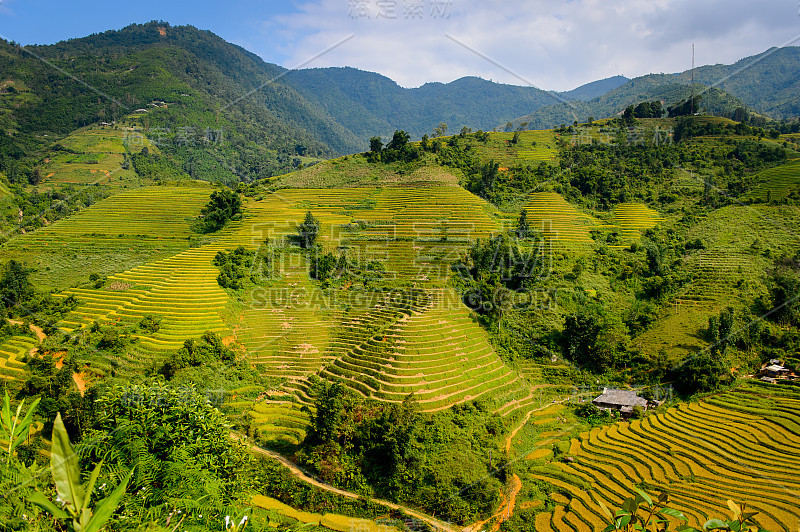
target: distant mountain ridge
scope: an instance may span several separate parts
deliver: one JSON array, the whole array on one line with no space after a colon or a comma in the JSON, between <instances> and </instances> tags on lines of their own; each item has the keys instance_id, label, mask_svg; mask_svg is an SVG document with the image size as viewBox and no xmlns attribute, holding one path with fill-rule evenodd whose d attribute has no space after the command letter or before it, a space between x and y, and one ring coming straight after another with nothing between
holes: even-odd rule
<instances>
[{"instance_id":1,"label":"distant mountain ridge","mask_svg":"<svg viewBox=\"0 0 800 532\"><path fill-rule=\"evenodd\" d=\"M588 83L578 87L570 91L559 93L564 98L570 100L589 100L603 95L630 81L627 77L619 75Z\"/></svg>"},{"instance_id":2,"label":"distant mountain ridge","mask_svg":"<svg viewBox=\"0 0 800 532\"><path fill-rule=\"evenodd\" d=\"M771 48L760 54L742 59L730 65L717 64L698 67L693 71L697 90L704 98L701 105L716 113L722 113L739 105L776 119L785 119L800 116L800 47ZM690 97L692 72L688 70L683 72L671 74L650 74L631 79L601 95L581 102L559 103L537 109L514 120L514 125L527 122L531 128L550 128L562 123L570 123L574 120L584 121L591 116L597 118L611 116L620 112L629 105L646 100L661 99L669 104Z\"/></svg>"},{"instance_id":3,"label":"distant mountain ridge","mask_svg":"<svg viewBox=\"0 0 800 532\"><path fill-rule=\"evenodd\" d=\"M205 179L251 179L293 170L305 156L323 157L367 150L370 136L389 137L397 129L407 130L414 139L432 132L441 121L447 124L450 133L466 128L489 130L527 122L527 128L549 128L578 119L610 117L634 102L658 98L671 103L687 96L690 73L654 74L628 79L620 75L595 81L565 92L547 91L532 87L502 84L475 77L464 77L448 83L428 83L416 88L404 88L385 76L348 67L291 70L272 64L208 31L156 21L44 46L17 47L0 41L0 126L4 131L37 137L64 135L83 125L117 119L156 100L168 105L151 110L142 120L145 127L175 130L210 128L226 130L226 147L198 150L186 145L171 150L188 174ZM730 65L707 65L694 70L697 84L719 86L705 95L704 105L722 112L743 105L777 119L800 115L800 47L773 49Z\"/></svg>"}]
</instances>

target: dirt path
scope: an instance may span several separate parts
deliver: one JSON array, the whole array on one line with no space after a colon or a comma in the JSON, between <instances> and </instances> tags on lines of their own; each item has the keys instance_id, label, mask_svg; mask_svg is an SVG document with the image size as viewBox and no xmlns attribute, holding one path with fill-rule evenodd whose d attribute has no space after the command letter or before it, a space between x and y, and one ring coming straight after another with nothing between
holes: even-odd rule
<instances>
[{"instance_id":1,"label":"dirt path","mask_svg":"<svg viewBox=\"0 0 800 532\"><path fill-rule=\"evenodd\" d=\"M30 324L29 327L30 328L32 332L34 332L38 339L40 343L44 341L47 337L47 336L40 327Z\"/></svg>"},{"instance_id":2,"label":"dirt path","mask_svg":"<svg viewBox=\"0 0 800 532\"><path fill-rule=\"evenodd\" d=\"M35 334L38 340L40 344L47 336L40 327L36 326L32 324L29 324L29 328ZM23 321L8 319L8 322L13 325L23 325Z\"/></svg>"},{"instance_id":3,"label":"dirt path","mask_svg":"<svg viewBox=\"0 0 800 532\"><path fill-rule=\"evenodd\" d=\"M86 387L85 381L83 377L80 373L73 373L73 379L82 397L84 395Z\"/></svg>"},{"instance_id":4,"label":"dirt path","mask_svg":"<svg viewBox=\"0 0 800 532\"><path fill-rule=\"evenodd\" d=\"M513 439L520 430L526 426L531 417L535 410L530 410L523 420L507 437L505 445L505 449L506 453L510 452L511 445Z\"/></svg>"},{"instance_id":5,"label":"dirt path","mask_svg":"<svg viewBox=\"0 0 800 532\"><path fill-rule=\"evenodd\" d=\"M533 413L535 412L544 410L556 404L561 404L570 400L574 396L570 396L559 400L551 402L541 407L530 410L523 420L509 435L506 439L505 450L509 453L511 445L513 439L516 435L528 422Z\"/></svg>"},{"instance_id":6,"label":"dirt path","mask_svg":"<svg viewBox=\"0 0 800 532\"><path fill-rule=\"evenodd\" d=\"M340 489L312 478L296 465L283 456L275 452L260 447L247 441L240 435L232 433L231 437L246 444L253 452L267 456L276 460L286 467L294 476L303 481L319 488L348 498L355 499L360 497L358 494ZM415 518L425 522L432 527L435 531L458 532L463 532L459 528L451 524L444 522L413 509L387 501L379 499L369 498L371 502L384 506L391 509L401 511Z\"/></svg>"},{"instance_id":7,"label":"dirt path","mask_svg":"<svg viewBox=\"0 0 800 532\"><path fill-rule=\"evenodd\" d=\"M476 522L463 529L463 532L477 532L481 531L494 532L498 532L502 523L511 518L516 504L516 498L522 487L522 483L518 475L514 474L509 483L507 493L504 493L500 504L497 510L492 516L485 520ZM490 528L485 528L486 523L492 523Z\"/></svg>"}]
</instances>

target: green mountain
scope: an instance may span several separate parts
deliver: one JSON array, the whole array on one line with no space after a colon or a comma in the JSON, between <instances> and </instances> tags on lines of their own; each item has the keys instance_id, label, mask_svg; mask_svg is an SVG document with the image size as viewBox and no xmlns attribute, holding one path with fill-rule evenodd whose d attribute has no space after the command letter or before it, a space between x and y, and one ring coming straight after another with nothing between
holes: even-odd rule
<instances>
[{"instance_id":1,"label":"green mountain","mask_svg":"<svg viewBox=\"0 0 800 532\"><path fill-rule=\"evenodd\" d=\"M0 44L0 71L6 73L2 81L4 89L0 102L4 130L35 136L61 136L90 123L119 120L142 108L146 110L125 124L160 133L164 151L172 154L193 177L217 180L247 179L286 171L296 166L298 156L324 157L354 148L357 140L321 109L278 80L286 71L208 32L158 21L45 46L16 47L4 42ZM200 142L208 130L218 132L225 142Z\"/></svg>"},{"instance_id":2,"label":"green mountain","mask_svg":"<svg viewBox=\"0 0 800 532\"><path fill-rule=\"evenodd\" d=\"M654 74L629 80L619 75L560 93L466 77L447 83L429 83L416 88L405 88L379 74L348 68L327 68L290 71L269 63L207 31L155 21L49 45L21 47L2 41L0 51L0 127L11 136L2 143L11 150L0 158L0 171L8 176L29 175L40 161L50 158L50 145L80 127L105 122L142 131L169 157L179 172L193 178L231 184L280 174L331 156L363 151L373 135L389 138L396 129L404 129L415 139L430 133L441 123L447 123L450 133L466 128L489 130L527 122L527 129L546 128L587 118L613 116L631 104L656 98L671 104L689 96L689 74ZM729 116L740 106L777 118L790 116L800 111L797 95L799 48L774 49L731 65L716 65L696 68L696 83L706 86L725 80L703 94L701 108L711 113Z\"/></svg>"},{"instance_id":3,"label":"green mountain","mask_svg":"<svg viewBox=\"0 0 800 532\"><path fill-rule=\"evenodd\" d=\"M743 59L731 65L712 65L696 68L694 74L696 93L702 95L701 108L712 114L731 116L737 107L745 107L775 119L796 117L800 112L800 47L772 48L763 53ZM584 101L562 102L540 108L519 117L512 122L516 125L528 121L528 128L543 129L575 121L584 121L591 116L596 118L610 116L620 113L629 105L642 101L659 99L670 105L690 97L692 73L688 70L677 74L650 74L632 79L602 94ZM499 120L496 125L504 123Z\"/></svg>"},{"instance_id":4,"label":"green mountain","mask_svg":"<svg viewBox=\"0 0 800 532\"><path fill-rule=\"evenodd\" d=\"M585 84L570 91L559 93L564 98L570 100L590 100L601 96L612 90L613 90L629 81L629 78L622 76L615 76L599 80Z\"/></svg>"},{"instance_id":5,"label":"green mountain","mask_svg":"<svg viewBox=\"0 0 800 532\"><path fill-rule=\"evenodd\" d=\"M382 75L350 68L321 68L290 71L287 76L291 86L309 100L315 102L355 135L361 138L365 147L370 136L390 137L396 129L403 129L418 138L425 134L429 134L442 122L446 123L450 131L458 131L464 126L474 129L491 129L499 122L512 119L521 114L557 101L552 94L535 88L500 84L475 77L464 77L449 83L427 83L417 88L404 88Z\"/></svg>"}]
</instances>

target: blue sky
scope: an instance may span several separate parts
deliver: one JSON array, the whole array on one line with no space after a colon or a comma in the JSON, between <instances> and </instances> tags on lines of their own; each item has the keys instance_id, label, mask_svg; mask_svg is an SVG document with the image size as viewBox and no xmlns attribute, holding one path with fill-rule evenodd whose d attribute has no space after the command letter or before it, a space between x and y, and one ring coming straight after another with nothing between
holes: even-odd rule
<instances>
[{"instance_id":1,"label":"blue sky","mask_svg":"<svg viewBox=\"0 0 800 532\"><path fill-rule=\"evenodd\" d=\"M506 0L304 0L291 2L139 0L135 2L111 2L28 0L0 0L0 36L25 44L45 44L156 19L208 29L274 63L290 68L298 66L349 66L381 73L410 88L428 81L450 81L469 74L516 85L529 84L545 89L568 90L587 82L619 74L631 77L652 72L676 72L690 68L692 42L696 43L698 65L731 62L778 45L800 45L800 21L798 0L529 0L513 2Z\"/></svg>"}]
</instances>

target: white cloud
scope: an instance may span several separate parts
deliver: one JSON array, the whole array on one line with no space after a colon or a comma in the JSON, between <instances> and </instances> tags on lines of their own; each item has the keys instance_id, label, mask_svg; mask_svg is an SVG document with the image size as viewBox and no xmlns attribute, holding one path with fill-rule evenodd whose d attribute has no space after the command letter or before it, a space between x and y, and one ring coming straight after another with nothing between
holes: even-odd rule
<instances>
[{"instance_id":1,"label":"white cloud","mask_svg":"<svg viewBox=\"0 0 800 532\"><path fill-rule=\"evenodd\" d=\"M575 0L557 3L540 0L515 2L492 0L312 0L298 5L295 13L262 22L262 38L282 43L277 49L285 58L283 65L291 68L307 61L351 33L356 37L313 61L306 66L348 66L378 72L409 88L430 81L450 81L462 76L475 75L505 83L522 84L521 77L544 89L566 90L596 79L621 74L631 77L652 72L682 71L690 66L691 42L697 43L697 65L735 61L786 41L800 33L797 0L758 2L750 0ZM490 58L490 62L445 37L450 35ZM492 62L502 64L517 75L510 74ZM358 8L366 5L366 17ZM422 4L422 12L412 9Z\"/></svg>"}]
</instances>

